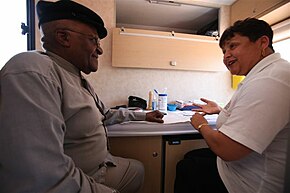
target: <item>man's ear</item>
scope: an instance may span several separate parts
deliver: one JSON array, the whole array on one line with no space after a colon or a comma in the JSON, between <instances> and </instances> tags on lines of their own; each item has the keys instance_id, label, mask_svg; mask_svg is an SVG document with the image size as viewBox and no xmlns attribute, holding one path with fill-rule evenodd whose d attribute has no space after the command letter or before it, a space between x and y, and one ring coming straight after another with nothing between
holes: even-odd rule
<instances>
[{"instance_id":1,"label":"man's ear","mask_svg":"<svg viewBox=\"0 0 290 193\"><path fill-rule=\"evenodd\" d=\"M56 33L56 41L61 45L65 47L70 47L70 35L67 31L63 30L57 30Z\"/></svg>"}]
</instances>

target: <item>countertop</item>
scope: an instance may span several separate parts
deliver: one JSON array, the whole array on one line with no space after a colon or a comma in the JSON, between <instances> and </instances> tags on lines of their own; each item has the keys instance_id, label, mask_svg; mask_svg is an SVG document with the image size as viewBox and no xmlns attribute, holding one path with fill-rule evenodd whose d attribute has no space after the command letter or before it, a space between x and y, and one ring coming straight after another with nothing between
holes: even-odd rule
<instances>
[{"instance_id":1,"label":"countertop","mask_svg":"<svg viewBox=\"0 0 290 193\"><path fill-rule=\"evenodd\" d=\"M192 125L190 123L190 117L192 116L185 115L188 116L180 119L176 119L176 117L180 117L180 113L176 112L173 113L169 112L167 116L166 114L164 118L165 123L156 123L141 121L133 121L107 126L108 130L108 136L111 137L117 137L140 136L153 136L168 135L191 134L198 133L198 131L194 129ZM208 115L204 117L208 120L210 126L214 129L216 128L215 125L217 116L208 116Z\"/></svg>"}]
</instances>

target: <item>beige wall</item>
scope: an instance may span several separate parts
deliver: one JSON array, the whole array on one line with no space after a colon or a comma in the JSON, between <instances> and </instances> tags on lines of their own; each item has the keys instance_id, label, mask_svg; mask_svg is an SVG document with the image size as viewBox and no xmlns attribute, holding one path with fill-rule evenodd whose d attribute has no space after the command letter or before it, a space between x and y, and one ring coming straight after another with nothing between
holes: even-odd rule
<instances>
[{"instance_id":1,"label":"beige wall","mask_svg":"<svg viewBox=\"0 0 290 193\"><path fill-rule=\"evenodd\" d=\"M226 103L231 97L233 93L231 86L230 72L209 72L187 71L162 70L150 69L138 69L118 68L112 67L112 61L111 57L112 43L112 29L116 26L115 11L115 0L96 0L92 1L88 0L78 0L77 2L81 3L89 7L100 15L103 19L108 30L109 34L101 43L104 53L100 58L100 66L98 72L90 74L88 78L101 99L108 107L124 104L127 104L127 100L128 96L133 95L139 96L145 99L148 99L148 92L155 88L161 91L165 86L168 91L168 100L173 101L177 99L188 100L199 99L200 97L204 97L215 100L222 103ZM220 13L223 18L229 18L229 12L228 8L223 8ZM229 19L222 19L220 29L223 30L229 23ZM37 48L41 49L40 45L37 41ZM36 40L39 40L39 34L37 34Z\"/></svg>"}]
</instances>

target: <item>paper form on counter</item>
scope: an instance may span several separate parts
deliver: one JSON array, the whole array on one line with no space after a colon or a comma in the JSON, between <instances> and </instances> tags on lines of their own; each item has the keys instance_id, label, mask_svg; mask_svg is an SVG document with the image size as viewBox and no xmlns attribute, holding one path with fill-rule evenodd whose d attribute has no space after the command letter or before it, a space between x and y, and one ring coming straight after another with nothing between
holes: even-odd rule
<instances>
[{"instance_id":1,"label":"paper form on counter","mask_svg":"<svg viewBox=\"0 0 290 193\"><path fill-rule=\"evenodd\" d=\"M166 115L165 114L163 118L164 122L163 124L174 124L179 123L190 122L190 120L193 114L195 114L195 112L193 111L168 111ZM206 115L205 117L210 125L215 125L216 121L218 115ZM127 121L129 122L124 122L120 124L133 123L150 124L160 124L160 123L144 121Z\"/></svg>"},{"instance_id":2,"label":"paper form on counter","mask_svg":"<svg viewBox=\"0 0 290 193\"><path fill-rule=\"evenodd\" d=\"M196 113L193 111L174 111L172 112L168 112L167 115L164 116L163 121L164 119L164 124L172 124L184 122L190 122L191 117ZM214 125L216 122L216 118L217 120L218 115L206 115L205 117L210 125Z\"/></svg>"}]
</instances>

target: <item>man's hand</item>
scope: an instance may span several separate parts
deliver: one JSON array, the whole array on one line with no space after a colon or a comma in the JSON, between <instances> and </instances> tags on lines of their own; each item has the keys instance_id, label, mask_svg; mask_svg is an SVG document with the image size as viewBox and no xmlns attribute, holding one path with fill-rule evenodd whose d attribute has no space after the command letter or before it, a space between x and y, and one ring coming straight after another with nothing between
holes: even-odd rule
<instances>
[{"instance_id":1,"label":"man's hand","mask_svg":"<svg viewBox=\"0 0 290 193\"><path fill-rule=\"evenodd\" d=\"M146 117L145 120L151 122L155 122L162 123L165 121L163 120L162 119L164 115L164 114L157 110L155 111L154 111L146 113Z\"/></svg>"}]
</instances>

